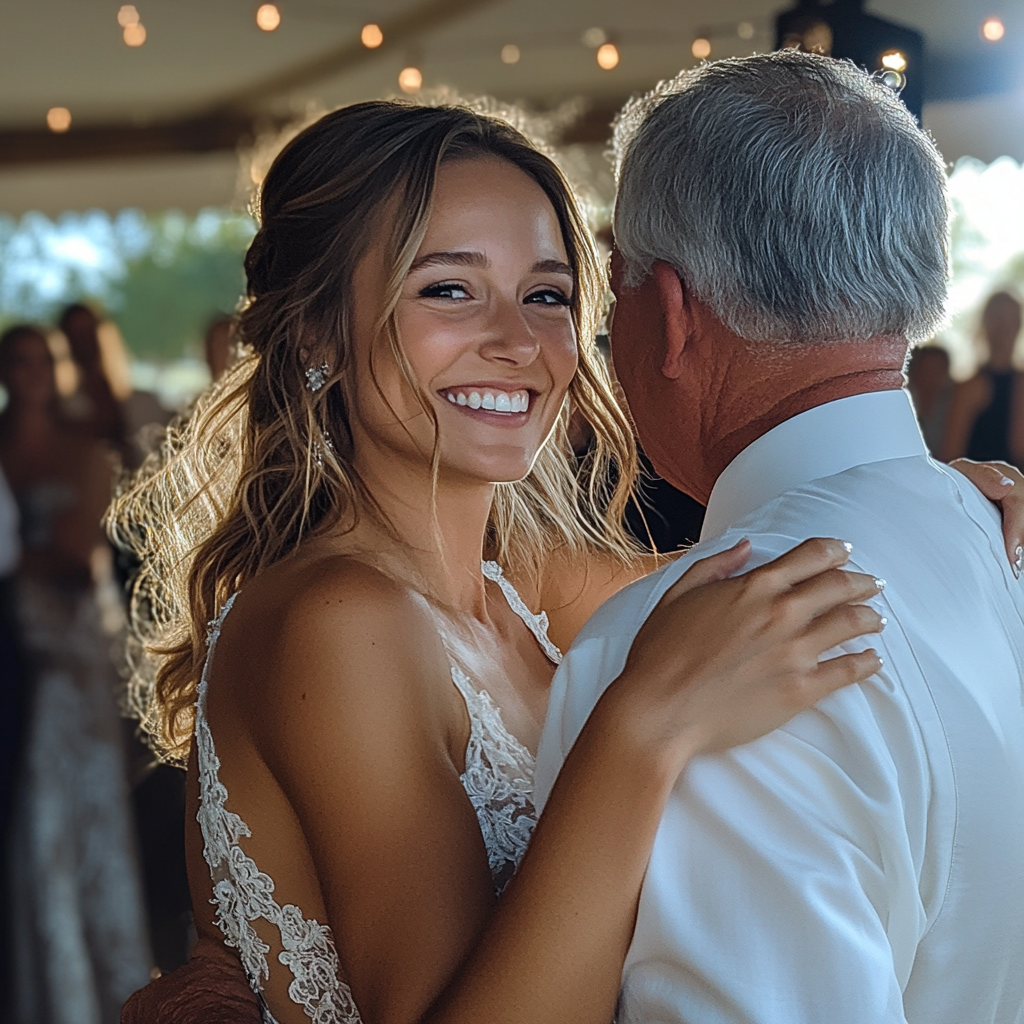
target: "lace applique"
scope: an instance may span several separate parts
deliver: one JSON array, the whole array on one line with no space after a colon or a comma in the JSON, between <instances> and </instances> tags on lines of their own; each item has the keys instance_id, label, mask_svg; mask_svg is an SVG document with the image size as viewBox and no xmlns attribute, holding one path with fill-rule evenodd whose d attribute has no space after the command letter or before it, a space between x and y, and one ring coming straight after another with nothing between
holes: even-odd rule
<instances>
[{"instance_id":1,"label":"lace applique","mask_svg":"<svg viewBox=\"0 0 1024 1024\"><path fill-rule=\"evenodd\" d=\"M239 840L252 834L240 817L226 809L227 791L219 779L220 764L206 717L207 674L210 658L223 622L235 599L234 594L225 604L218 618L211 622L207 638L208 656L197 694L195 732L200 789L200 805L197 817L204 837L204 856L212 874L214 898L211 902L217 907L216 921L228 945L237 949L252 989L259 994L270 973L266 957L271 948L261 940L250 922L262 919L278 927L283 948L277 959L294 975L287 994L317 1024L361 1024L349 987L339 980L339 961L329 927L305 918L295 905L280 906L274 898L274 883L239 847ZM264 1020L273 1020L264 1005Z\"/></svg>"},{"instance_id":2,"label":"lace applique","mask_svg":"<svg viewBox=\"0 0 1024 1024\"><path fill-rule=\"evenodd\" d=\"M465 770L460 779L476 813L483 837L495 891L500 894L515 873L529 843L537 818L532 799L535 763L532 754L504 726L499 709L486 691L477 691L466 674L454 664L450 670L453 681L466 702L470 720L470 734L465 756Z\"/></svg>"}]
</instances>

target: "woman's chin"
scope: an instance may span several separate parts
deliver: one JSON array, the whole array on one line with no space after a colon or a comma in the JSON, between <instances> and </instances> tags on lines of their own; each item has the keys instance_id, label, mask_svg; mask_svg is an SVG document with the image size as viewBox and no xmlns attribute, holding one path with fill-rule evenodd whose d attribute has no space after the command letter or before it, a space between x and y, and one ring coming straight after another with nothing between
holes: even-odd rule
<instances>
[{"instance_id":1,"label":"woman's chin","mask_svg":"<svg viewBox=\"0 0 1024 1024\"><path fill-rule=\"evenodd\" d=\"M485 485L512 483L520 481L528 475L533 465L533 460L520 457L512 459L484 459L470 463L464 460L442 466L442 474L453 479L460 479L463 483L476 482Z\"/></svg>"}]
</instances>

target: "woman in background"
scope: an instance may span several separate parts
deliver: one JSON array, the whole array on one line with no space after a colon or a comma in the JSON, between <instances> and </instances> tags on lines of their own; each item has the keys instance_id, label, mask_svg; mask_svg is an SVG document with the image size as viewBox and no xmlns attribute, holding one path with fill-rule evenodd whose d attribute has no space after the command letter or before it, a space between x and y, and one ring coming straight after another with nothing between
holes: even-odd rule
<instances>
[{"instance_id":1,"label":"woman in background","mask_svg":"<svg viewBox=\"0 0 1024 1024\"><path fill-rule=\"evenodd\" d=\"M15 1024L116 1024L122 1001L148 977L149 963L123 759L123 734L114 695L117 680L110 657L110 641L100 630L93 585L94 555L104 548L100 522L112 488L108 449L90 434L64 421L58 411L53 359L44 334L32 326L12 327L0 337L0 379L9 401L0 418L0 461L20 510L21 556L17 582L18 615L31 687L23 765L13 827L14 998L8 1009Z\"/></svg>"},{"instance_id":2,"label":"woman in background","mask_svg":"<svg viewBox=\"0 0 1024 1024\"><path fill-rule=\"evenodd\" d=\"M1024 466L1024 376L1014 366L1015 349L1022 323L1021 304L1013 295L1001 290L990 297L983 311L981 325L987 358L973 377L957 386L953 396L941 457L947 462L962 456L977 461L999 460L1019 467Z\"/></svg>"}]
</instances>

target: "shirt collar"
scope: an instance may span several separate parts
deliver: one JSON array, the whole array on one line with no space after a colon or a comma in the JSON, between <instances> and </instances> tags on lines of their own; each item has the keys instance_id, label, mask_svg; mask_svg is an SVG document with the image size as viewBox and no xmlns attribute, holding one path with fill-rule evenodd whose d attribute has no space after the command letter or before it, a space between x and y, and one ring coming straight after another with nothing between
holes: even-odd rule
<instances>
[{"instance_id":1,"label":"shirt collar","mask_svg":"<svg viewBox=\"0 0 1024 1024\"><path fill-rule=\"evenodd\" d=\"M845 398L810 409L782 423L753 442L731 461L715 483L709 500L701 536L701 542L721 536L738 520L775 498L800 485L870 463L928 454L908 394L902 390L869 393Z\"/></svg>"}]
</instances>

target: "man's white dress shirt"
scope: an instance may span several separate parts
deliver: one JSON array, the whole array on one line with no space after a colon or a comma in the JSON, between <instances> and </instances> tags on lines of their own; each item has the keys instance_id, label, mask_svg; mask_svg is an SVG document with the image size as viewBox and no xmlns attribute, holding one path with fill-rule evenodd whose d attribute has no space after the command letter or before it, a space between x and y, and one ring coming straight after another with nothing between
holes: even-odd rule
<instances>
[{"instance_id":1,"label":"man's white dress shirt","mask_svg":"<svg viewBox=\"0 0 1024 1024\"><path fill-rule=\"evenodd\" d=\"M600 695L621 671L634 636L660 598L694 562L749 536L759 565L812 536L836 536L854 544L851 567L886 578L888 585L878 603L890 621L882 636L847 644L846 651L877 647L886 667L869 681L837 692L771 734L741 748L693 760L678 782L663 816L644 884L635 935L625 964L620 1014L623 1024L1014 1024L1024 1017L1024 581L1015 580L1004 553L998 512L962 475L929 459L905 392L883 392L844 399L802 413L756 440L729 465L712 491L701 542L689 555L616 595L585 626L557 672L537 766L537 801L542 806L563 760Z\"/></svg>"}]
</instances>

